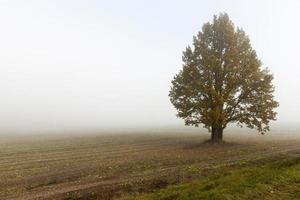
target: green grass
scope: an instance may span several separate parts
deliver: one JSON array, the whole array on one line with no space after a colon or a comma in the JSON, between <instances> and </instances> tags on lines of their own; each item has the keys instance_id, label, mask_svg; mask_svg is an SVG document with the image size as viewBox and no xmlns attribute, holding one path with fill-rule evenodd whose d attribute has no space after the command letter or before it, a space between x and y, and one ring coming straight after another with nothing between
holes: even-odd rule
<instances>
[{"instance_id":1,"label":"green grass","mask_svg":"<svg viewBox=\"0 0 300 200\"><path fill-rule=\"evenodd\" d=\"M223 172L221 168L217 173L212 176L204 177L200 180L185 184L178 185L159 190L149 194L140 195L131 199L146 200L199 200L203 199L208 200L235 200L250 199L248 200L256 199L277 200L286 199L300 199L300 158L286 158L265 162L259 162L254 164L228 170L224 169Z\"/></svg>"}]
</instances>

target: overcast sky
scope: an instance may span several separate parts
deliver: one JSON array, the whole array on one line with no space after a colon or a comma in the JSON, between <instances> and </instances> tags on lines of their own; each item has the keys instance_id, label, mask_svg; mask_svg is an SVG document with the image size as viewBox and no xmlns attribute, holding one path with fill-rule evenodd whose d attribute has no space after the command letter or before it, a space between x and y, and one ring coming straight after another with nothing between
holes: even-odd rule
<instances>
[{"instance_id":1,"label":"overcast sky","mask_svg":"<svg viewBox=\"0 0 300 200\"><path fill-rule=\"evenodd\" d=\"M280 104L277 124L292 123L300 123L300 70L299 66L300 52L300 1L251 0L247 1L214 1L184 0L180 1L168 0L118 0L88 0L38 0L34 1L0 0L0 132L20 131L24 132L39 131L93 129L120 127L183 125L183 121L175 117L176 112L169 101L168 94L171 79L182 67L181 55L184 48L192 42L192 36L196 34L204 23L212 20L213 15L222 12L227 12L234 23L245 30L264 65L275 75L276 97Z\"/></svg>"}]
</instances>

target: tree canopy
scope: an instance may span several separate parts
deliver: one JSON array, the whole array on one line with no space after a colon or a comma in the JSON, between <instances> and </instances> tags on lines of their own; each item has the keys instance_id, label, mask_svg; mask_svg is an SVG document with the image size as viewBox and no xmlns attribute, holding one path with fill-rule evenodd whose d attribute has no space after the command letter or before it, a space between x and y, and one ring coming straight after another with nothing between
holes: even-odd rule
<instances>
[{"instance_id":1,"label":"tree canopy","mask_svg":"<svg viewBox=\"0 0 300 200\"><path fill-rule=\"evenodd\" d=\"M222 141L223 133L223 129L230 123L236 123L241 126L245 125L250 128L254 128L263 133L269 130L269 122L276 119L276 113L274 110L279 104L275 101L273 96L274 88L272 84L273 76L267 68L262 68L262 62L258 59L255 51L251 46L249 38L241 28L236 28L226 13L222 13L218 16L214 16L212 23L209 22L204 24L201 31L194 37L192 46L188 46L183 53L183 69L174 77L169 95L170 100L178 112L178 117L183 118L186 125L198 126L202 123L206 129L212 132L212 141L217 142Z\"/></svg>"}]
</instances>

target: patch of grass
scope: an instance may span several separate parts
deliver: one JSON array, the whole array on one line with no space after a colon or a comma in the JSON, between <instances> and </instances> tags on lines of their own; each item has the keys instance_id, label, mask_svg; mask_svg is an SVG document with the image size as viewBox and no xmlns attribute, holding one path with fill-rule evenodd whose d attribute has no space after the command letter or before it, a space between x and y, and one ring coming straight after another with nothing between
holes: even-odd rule
<instances>
[{"instance_id":1,"label":"patch of grass","mask_svg":"<svg viewBox=\"0 0 300 200\"><path fill-rule=\"evenodd\" d=\"M300 158L291 158L278 160L265 163L264 164L259 162L255 165L245 166L239 169L234 169L226 173L219 170L219 173L215 176L210 176L194 182L175 186L171 186L165 189L159 190L153 193L134 197L130 199L143 200L202 200L231 200L254 199L278 200L281 199L299 199L300 195Z\"/></svg>"},{"instance_id":2,"label":"patch of grass","mask_svg":"<svg viewBox=\"0 0 300 200\"><path fill-rule=\"evenodd\" d=\"M69 193L68 192L67 197L61 199L64 200L94 200L101 198L99 199L107 200L112 200L112 196L110 192L106 193L106 192L101 195L99 195L99 198L98 198L94 192L92 192L88 193L88 192L83 194L79 194L75 192L73 193Z\"/></svg>"},{"instance_id":3,"label":"patch of grass","mask_svg":"<svg viewBox=\"0 0 300 200\"><path fill-rule=\"evenodd\" d=\"M27 188L29 190L34 189L40 187L48 186L51 185L59 183L56 181L58 180L47 180L43 182L37 182L36 184L28 185Z\"/></svg>"}]
</instances>

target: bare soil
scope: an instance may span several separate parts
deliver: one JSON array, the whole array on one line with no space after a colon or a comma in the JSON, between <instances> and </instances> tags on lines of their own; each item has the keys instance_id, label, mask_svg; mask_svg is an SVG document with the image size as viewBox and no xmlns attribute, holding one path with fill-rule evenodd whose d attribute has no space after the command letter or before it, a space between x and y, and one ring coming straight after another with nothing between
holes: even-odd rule
<instances>
[{"instance_id":1,"label":"bare soil","mask_svg":"<svg viewBox=\"0 0 300 200\"><path fill-rule=\"evenodd\" d=\"M41 136L43 135L0 138L0 199L12 199L16 200L43 199L121 199L134 194L145 192L150 192L156 189L163 188L171 184L186 182L200 178L213 169L217 169L220 166L234 166L238 164L272 157L285 156L300 156L300 138L286 134L276 137L271 134L267 136L244 134L237 136L233 134L225 134L225 144L209 144L204 141L209 137L207 134L187 133L160 134L156 133L142 133L140 134L129 134L70 136ZM193 173L200 170L202 173Z\"/></svg>"}]
</instances>

